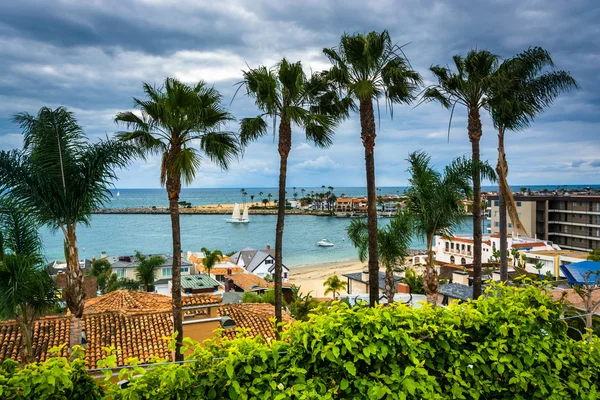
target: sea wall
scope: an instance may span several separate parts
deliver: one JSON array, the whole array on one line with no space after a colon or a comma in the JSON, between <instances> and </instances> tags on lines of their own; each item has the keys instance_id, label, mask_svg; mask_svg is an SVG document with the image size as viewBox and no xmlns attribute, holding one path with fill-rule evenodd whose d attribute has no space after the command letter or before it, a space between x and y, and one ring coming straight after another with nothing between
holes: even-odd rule
<instances>
[{"instance_id":1,"label":"sea wall","mask_svg":"<svg viewBox=\"0 0 600 400\"><path fill-rule=\"evenodd\" d=\"M141 208L109 208L97 209L93 214L169 214L169 211L168 207L143 207ZM217 209L195 208L183 208L184 207L178 209L180 214L216 215L231 215L231 210L224 209L222 210ZM317 211L311 211L288 209L285 214L292 215L303 215L326 216L330 216L329 212ZM253 208L249 210L249 214L258 215L277 215L277 209L269 208L261 209Z\"/></svg>"}]
</instances>

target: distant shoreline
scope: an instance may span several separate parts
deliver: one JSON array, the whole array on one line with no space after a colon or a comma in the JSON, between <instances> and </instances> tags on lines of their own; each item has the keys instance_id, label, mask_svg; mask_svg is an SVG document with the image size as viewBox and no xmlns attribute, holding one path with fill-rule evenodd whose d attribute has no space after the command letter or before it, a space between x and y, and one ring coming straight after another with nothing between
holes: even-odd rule
<instances>
[{"instance_id":1,"label":"distant shoreline","mask_svg":"<svg viewBox=\"0 0 600 400\"><path fill-rule=\"evenodd\" d=\"M121 214L125 215L130 214L159 215L169 214L169 207L143 207L141 208L105 208L94 211L93 214ZM198 207L199 208L183 208L183 207L178 209L180 214L199 215L231 215L232 211L226 208L220 209L210 209ZM321 216L331 216L329 212L317 211L308 211L302 210L288 209L284 212L288 215L298 215ZM249 209L249 214L256 215L277 215L278 210L273 208L266 208L264 209Z\"/></svg>"}]
</instances>

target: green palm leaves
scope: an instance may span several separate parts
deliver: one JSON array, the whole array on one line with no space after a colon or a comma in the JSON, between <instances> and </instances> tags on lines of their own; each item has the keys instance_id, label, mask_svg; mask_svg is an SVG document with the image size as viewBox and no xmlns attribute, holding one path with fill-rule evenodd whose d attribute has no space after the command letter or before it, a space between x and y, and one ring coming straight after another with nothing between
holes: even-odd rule
<instances>
[{"instance_id":1,"label":"green palm leaves","mask_svg":"<svg viewBox=\"0 0 600 400\"><path fill-rule=\"evenodd\" d=\"M210 272L213 267L223 259L223 253L219 250L210 250L204 247L201 250L204 254L202 261L204 267L207 271L210 277Z\"/></svg>"},{"instance_id":2,"label":"green palm leaves","mask_svg":"<svg viewBox=\"0 0 600 400\"><path fill-rule=\"evenodd\" d=\"M116 170L126 166L136 155L136 149L128 144L106 139L95 143L90 143L72 113L63 107L52 109L44 107L34 116L26 113L18 114L13 119L24 131L24 149L7 152L0 152L0 189L21 207L28 210L36 221L62 231L65 237L68 271L67 287L65 293L68 306L75 316L82 317L84 300L83 289L83 276L79 267L76 230L78 223L89 224L92 212L108 200L110 193L108 189L116 178Z\"/></svg>"},{"instance_id":3,"label":"green palm leaves","mask_svg":"<svg viewBox=\"0 0 600 400\"><path fill-rule=\"evenodd\" d=\"M333 143L333 133L339 119L344 113L344 104L322 74L312 74L309 79L303 71L301 62L291 63L284 59L272 69L262 66L244 71L244 80L238 83L238 90L244 88L247 96L253 98L257 107L262 113L254 117L243 118L240 123L240 139L242 144L246 145L268 133L268 118L272 119L273 125L273 134L275 134L276 124L278 119L285 124L292 123L300 127L304 128L307 139L319 147L327 147Z\"/></svg>"}]
</instances>

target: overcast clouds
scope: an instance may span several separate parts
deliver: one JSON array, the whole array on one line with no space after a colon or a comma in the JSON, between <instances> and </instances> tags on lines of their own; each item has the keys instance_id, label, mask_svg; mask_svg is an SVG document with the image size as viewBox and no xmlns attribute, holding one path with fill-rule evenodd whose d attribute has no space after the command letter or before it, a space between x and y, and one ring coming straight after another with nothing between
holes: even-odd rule
<instances>
[{"instance_id":1,"label":"overcast clouds","mask_svg":"<svg viewBox=\"0 0 600 400\"><path fill-rule=\"evenodd\" d=\"M507 134L507 154L510 165L509 182L513 184L599 184L600 167L600 4L597 0L399 1L347 1L305 0L300 2L248 1L117 0L113 1L17 1L0 1L0 150L21 146L21 135L9 116L22 111L34 113L42 106L65 106L74 111L89 136L95 139L120 129L112 122L116 112L130 109L132 96L140 96L141 81L156 83L171 75L190 83L202 79L220 89L228 105L243 68L260 64L272 65L285 56L292 61L301 60L306 67L318 70L328 67L321 48L336 46L341 33L388 29L396 43L412 43L405 49L412 64L430 84L429 65L450 63L451 56L478 47L508 57L530 46L541 46L550 51L558 67L570 71L583 89L563 96L527 131ZM454 157L470 153L464 110L457 110L449 144L446 131L450 112L433 103L416 108L396 107L393 121L382 116L376 144L377 186L406 185L407 153L419 149L426 149L440 167ZM333 147L323 151L305 143L300 132L295 132L288 179L289 186L364 186L364 163L357 116L339 126ZM278 153L271 137L249 146L242 161L225 173L206 162L192 187L273 187L277 185ZM119 174L118 187L158 187L158 160L138 162ZM484 118L482 157L496 165L496 137L488 117ZM238 94L230 109L238 119L255 114L253 103Z\"/></svg>"}]
</instances>

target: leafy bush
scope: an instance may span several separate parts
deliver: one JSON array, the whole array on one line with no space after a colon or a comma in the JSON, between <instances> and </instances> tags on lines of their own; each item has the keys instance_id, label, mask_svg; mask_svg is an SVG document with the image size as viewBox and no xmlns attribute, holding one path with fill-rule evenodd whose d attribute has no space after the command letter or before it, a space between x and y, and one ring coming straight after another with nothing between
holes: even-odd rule
<instances>
[{"instance_id":1,"label":"leafy bush","mask_svg":"<svg viewBox=\"0 0 600 400\"><path fill-rule=\"evenodd\" d=\"M34 399L38 400L55 399L86 399L95 400L104 398L104 389L94 381L86 372L86 363L84 357L84 353L80 347L76 347L73 353L74 360L70 362L64 357L53 357L44 362L37 364L28 364L22 368L18 368L18 363L10 359L5 360L0 366L0 398L8 400L17 399ZM56 353L60 353L60 348L56 348Z\"/></svg>"},{"instance_id":2,"label":"leafy bush","mask_svg":"<svg viewBox=\"0 0 600 400\"><path fill-rule=\"evenodd\" d=\"M488 292L488 297L477 301L434 308L427 304L416 310L402 304L373 308L350 307L338 302L323 314L310 316L309 322L297 322L283 334L282 341L266 342L259 337L205 342L204 348L188 340L186 346L195 346L190 363L159 365L151 370L136 368L120 375L131 380L127 389L119 389L107 382L107 397L113 399L190 399L195 398L230 399L347 399L489 399L493 398L520 399L597 399L600 379L600 340L595 336L591 342L573 340L567 336L565 322L560 320L562 305L553 301L534 287L519 288L498 286ZM43 367L40 375L23 374L23 379L43 386L50 377ZM14 390L14 382L7 385L4 375L0 380L4 394ZM67 380L74 375L65 374Z\"/></svg>"}]
</instances>

